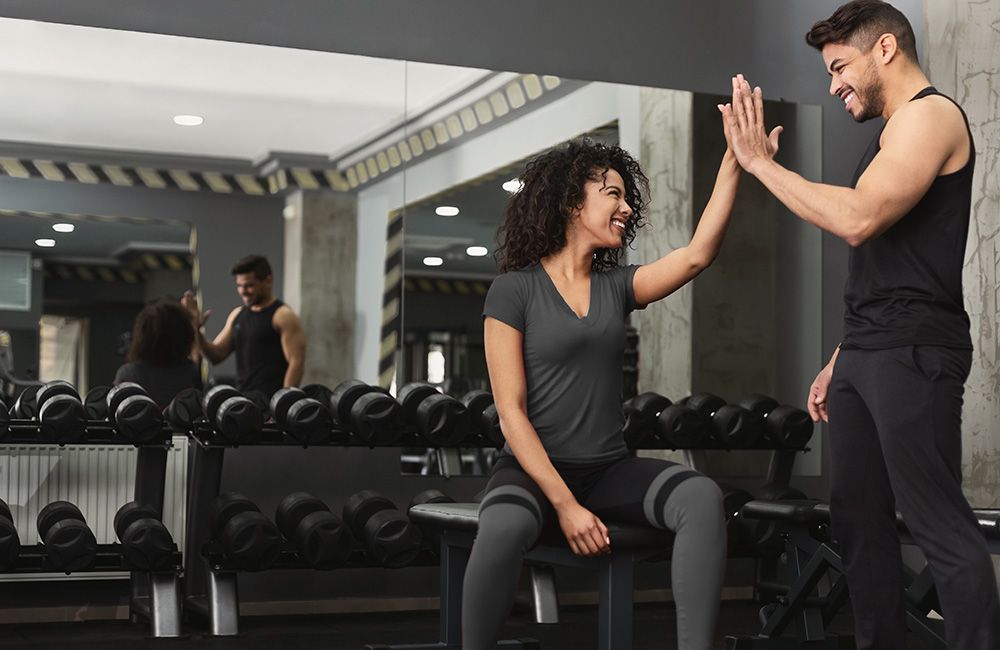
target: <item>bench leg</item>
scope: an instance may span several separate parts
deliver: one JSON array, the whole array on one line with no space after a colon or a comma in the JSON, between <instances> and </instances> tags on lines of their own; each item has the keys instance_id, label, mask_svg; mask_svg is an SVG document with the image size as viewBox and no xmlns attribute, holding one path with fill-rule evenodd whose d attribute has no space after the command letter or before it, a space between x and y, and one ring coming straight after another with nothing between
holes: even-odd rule
<instances>
[{"instance_id":1,"label":"bench leg","mask_svg":"<svg viewBox=\"0 0 1000 650\"><path fill-rule=\"evenodd\" d=\"M598 650L624 650L632 648L633 600L633 577L634 557L629 553L615 553L610 556L600 569Z\"/></svg>"},{"instance_id":2,"label":"bench leg","mask_svg":"<svg viewBox=\"0 0 1000 650\"><path fill-rule=\"evenodd\" d=\"M559 620L558 602L555 581L555 572L553 566L530 565L530 573L533 605L534 609L535 622L539 624L557 624Z\"/></svg>"}]
</instances>

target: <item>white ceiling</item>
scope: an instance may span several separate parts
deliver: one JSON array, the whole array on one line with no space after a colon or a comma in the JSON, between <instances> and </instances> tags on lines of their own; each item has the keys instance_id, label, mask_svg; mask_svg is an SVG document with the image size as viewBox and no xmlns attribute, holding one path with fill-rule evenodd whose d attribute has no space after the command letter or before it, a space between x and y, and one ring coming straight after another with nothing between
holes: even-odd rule
<instances>
[{"instance_id":1,"label":"white ceiling","mask_svg":"<svg viewBox=\"0 0 1000 650\"><path fill-rule=\"evenodd\" d=\"M174 154L259 159L272 150L334 156L362 144L405 117L404 106L412 116L489 74L484 70L303 50L0 18L0 140L42 144ZM179 127L171 120L175 114L199 114L206 119L201 127Z\"/></svg>"}]
</instances>

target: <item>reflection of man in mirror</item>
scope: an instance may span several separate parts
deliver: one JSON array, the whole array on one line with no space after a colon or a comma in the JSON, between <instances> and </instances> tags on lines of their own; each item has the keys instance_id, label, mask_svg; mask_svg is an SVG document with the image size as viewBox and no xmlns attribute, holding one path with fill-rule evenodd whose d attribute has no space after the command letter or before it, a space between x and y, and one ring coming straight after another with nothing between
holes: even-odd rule
<instances>
[{"instance_id":1,"label":"reflection of man in mirror","mask_svg":"<svg viewBox=\"0 0 1000 650\"><path fill-rule=\"evenodd\" d=\"M733 79L733 103L723 108L730 144L740 163L799 217L843 239L851 246L842 342L810 388L808 405L814 420L829 421L831 446L831 510L834 534L840 540L855 618L857 648L904 648L906 630L900 547L894 513L898 509L934 574L950 648L1000 648L1000 604L987 544L961 488L961 414L965 381L971 368L970 322L963 303L962 268L970 217L975 150L967 118L955 101L937 91L920 68L912 28L905 16L889 4L875 0L857 0L841 6L829 19L815 23L805 40L819 51L831 80L829 90L857 122L882 117L884 126L863 155L850 188L810 182L774 161L772 152L778 133L765 134L762 93L739 76Z\"/></svg>"},{"instance_id":2,"label":"reflection of man in mirror","mask_svg":"<svg viewBox=\"0 0 1000 650\"><path fill-rule=\"evenodd\" d=\"M222 363L232 352L236 354L238 388L243 392L258 391L269 397L280 388L299 385L303 376L305 357L305 337L299 319L292 309L273 295L273 273L268 261L264 256L250 255L238 261L231 270L243 305L231 311L223 328L213 341L208 341L199 328L198 343L206 358L214 364ZM191 311L200 329L212 311L201 312L192 293L188 290L181 301Z\"/></svg>"}]
</instances>

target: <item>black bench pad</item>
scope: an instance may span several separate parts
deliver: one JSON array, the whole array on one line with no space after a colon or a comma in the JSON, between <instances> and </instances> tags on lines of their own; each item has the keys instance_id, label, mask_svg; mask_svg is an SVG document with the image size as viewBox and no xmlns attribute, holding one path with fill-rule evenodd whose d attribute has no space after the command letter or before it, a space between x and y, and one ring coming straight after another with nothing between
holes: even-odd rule
<instances>
[{"instance_id":1,"label":"black bench pad","mask_svg":"<svg viewBox=\"0 0 1000 650\"><path fill-rule=\"evenodd\" d=\"M438 504L423 504L412 507L409 512L411 520L419 525L443 529L458 530L474 533L478 527L478 503L440 503ZM645 550L668 549L672 544L675 535L670 531L649 527L626 525L605 522L608 527L612 549ZM550 535L543 540L547 544L568 546L561 535Z\"/></svg>"}]
</instances>

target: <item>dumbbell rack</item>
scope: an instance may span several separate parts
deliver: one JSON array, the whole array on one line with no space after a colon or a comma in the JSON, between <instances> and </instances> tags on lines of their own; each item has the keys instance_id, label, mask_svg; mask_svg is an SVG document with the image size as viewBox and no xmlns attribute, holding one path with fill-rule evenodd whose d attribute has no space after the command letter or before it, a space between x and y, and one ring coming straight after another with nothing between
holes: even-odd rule
<instances>
[{"instance_id":1,"label":"dumbbell rack","mask_svg":"<svg viewBox=\"0 0 1000 650\"><path fill-rule=\"evenodd\" d=\"M214 437L211 427L203 418L193 424L188 436L191 442L188 448L187 535L185 540L184 555L187 559L184 584L184 608L208 621L211 634L217 636L233 636L239 633L238 613L239 607L237 580L238 569L229 564L220 545L211 540L210 515L212 501L220 492L225 451L239 446L221 443ZM275 426L265 425L258 439L245 447L273 446L306 448L311 447L375 447L346 431L333 428L330 441L312 445L304 445ZM284 544L280 556L270 570L306 569L315 570L305 562L293 546ZM428 443L413 429L407 428L397 441L380 447L396 447ZM359 568L375 566L356 550L348 559L344 568ZM409 566L432 566L438 563L436 556L425 549Z\"/></svg>"},{"instance_id":2,"label":"dumbbell rack","mask_svg":"<svg viewBox=\"0 0 1000 650\"><path fill-rule=\"evenodd\" d=\"M153 637L181 637L180 577L183 572L182 555L176 551L167 570L152 572L135 569L122 554L120 544L99 544L97 556L93 565L79 572L130 571L130 617L135 623L140 617L149 621ZM139 504L150 507L162 516L168 452L172 447L172 432L164 425L162 436L157 440L138 447L134 499ZM103 420L92 420L87 422L85 434L80 440L66 444L79 445L133 445L116 435L113 424ZM21 444L46 444L56 446L65 445L40 439L38 421L14 418L9 421L9 432L3 437L4 443ZM22 548L17 565L10 573L62 572L51 565L43 548L40 544L37 548Z\"/></svg>"}]
</instances>

